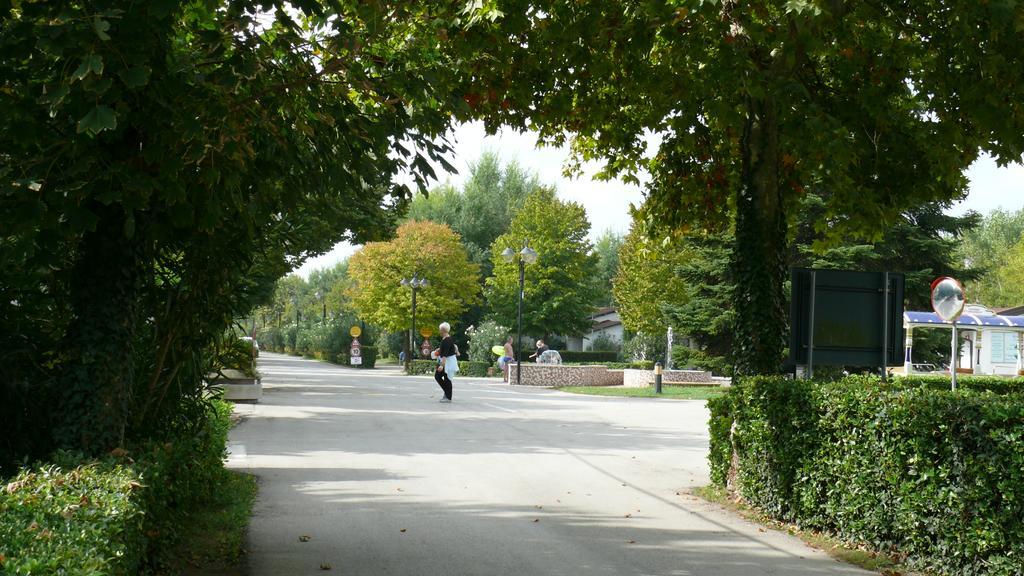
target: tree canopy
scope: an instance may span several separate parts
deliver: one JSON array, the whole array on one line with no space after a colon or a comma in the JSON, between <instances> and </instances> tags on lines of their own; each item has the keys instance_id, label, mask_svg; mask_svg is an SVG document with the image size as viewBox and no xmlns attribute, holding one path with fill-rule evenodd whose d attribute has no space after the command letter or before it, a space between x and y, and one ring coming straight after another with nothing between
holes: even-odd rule
<instances>
[{"instance_id":1,"label":"tree canopy","mask_svg":"<svg viewBox=\"0 0 1024 576\"><path fill-rule=\"evenodd\" d=\"M128 3L105 0L90 3L0 2L0 263L0 346L9 356L0 365L4 425L15 427L0 436L39 445L10 449L15 453L38 453L54 446L100 451L179 424L201 406L206 348L240 315L271 294L273 280L304 259L344 239L365 242L388 234L411 191L393 183L397 174L408 171L422 187L432 174L428 158L443 163L444 142L436 140L450 125L449 65L437 39L465 26L471 14L446 3L379 4L305 1L282 5L243 0L204 3L168 1Z\"/></svg>"},{"instance_id":2,"label":"tree canopy","mask_svg":"<svg viewBox=\"0 0 1024 576\"><path fill-rule=\"evenodd\" d=\"M497 238L491 247L491 258L494 263L494 275L487 279L486 297L498 323L508 326L516 326L519 283L518 264L505 262L501 254L508 247L518 254L526 241L538 254L537 262L526 265L523 304L523 332L536 335L578 335L589 329L591 316L598 294L592 277L596 272L597 259L587 238L590 226L582 205L557 199L554 189L540 188L529 195L506 233Z\"/></svg>"},{"instance_id":3,"label":"tree canopy","mask_svg":"<svg viewBox=\"0 0 1024 576\"><path fill-rule=\"evenodd\" d=\"M980 277L968 280L965 285L969 301L995 307L1005 307L1016 306L1024 303L1020 289L1013 281L1012 259L1017 245L1024 236L1024 209L1013 212L996 210L985 216L978 226L964 235L958 254L960 259L982 272Z\"/></svg>"},{"instance_id":4,"label":"tree canopy","mask_svg":"<svg viewBox=\"0 0 1024 576\"><path fill-rule=\"evenodd\" d=\"M943 0L889 4L801 0L641 2L610 0L493 0L486 4L495 16L493 23L468 31L462 46L465 56L463 84L470 115L485 118L491 130L502 124L538 130L545 141L558 144L570 139L578 160L603 160L605 175L634 179L642 168L652 176L643 212L645 221L685 229L695 226L723 229L732 221L735 234L737 362L741 373L772 372L780 367L786 332L784 284L788 234L796 204L810 190L829 190L818 230L838 237L850 232L876 237L905 210L928 201L948 201L964 195L964 170L983 148L1005 162L1020 160L1024 141L1024 75L1024 38L1017 30L1021 9L1014 4ZM661 138L655 153L646 154L651 132Z\"/></svg>"},{"instance_id":5,"label":"tree canopy","mask_svg":"<svg viewBox=\"0 0 1024 576\"><path fill-rule=\"evenodd\" d=\"M634 226L627 235L619 251L619 262L614 281L614 293L623 326L629 331L657 336L663 335L669 326L663 309L666 304L680 305L685 299L685 287L677 272L678 267L688 260L688 255L682 241L670 237L652 238L640 226Z\"/></svg>"},{"instance_id":6,"label":"tree canopy","mask_svg":"<svg viewBox=\"0 0 1024 576\"><path fill-rule=\"evenodd\" d=\"M411 221L400 226L394 239L386 242L370 242L349 259L349 273L352 284L347 293L360 318L391 332L399 332L409 328L412 314L411 290L401 284L401 279L410 279L414 276L428 280L429 284L417 291L416 327L434 327L444 320L454 325L464 310L480 300L479 267L470 261L459 236L444 224Z\"/></svg>"}]
</instances>

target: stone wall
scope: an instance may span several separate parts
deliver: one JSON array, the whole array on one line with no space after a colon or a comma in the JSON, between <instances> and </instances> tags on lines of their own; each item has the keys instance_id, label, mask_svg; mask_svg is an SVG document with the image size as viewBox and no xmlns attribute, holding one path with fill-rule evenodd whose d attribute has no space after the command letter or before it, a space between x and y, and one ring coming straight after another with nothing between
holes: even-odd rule
<instances>
[{"instance_id":1,"label":"stone wall","mask_svg":"<svg viewBox=\"0 0 1024 576\"><path fill-rule=\"evenodd\" d=\"M614 386L623 384L623 370L610 370L604 366L571 366L563 365L524 363L521 369L521 385L550 387L555 386ZM516 376L516 364L509 364L510 382L514 383Z\"/></svg>"},{"instance_id":2,"label":"stone wall","mask_svg":"<svg viewBox=\"0 0 1024 576\"><path fill-rule=\"evenodd\" d=\"M676 384L717 385L713 380L711 372L695 370L664 370L662 379L663 385ZM627 387L648 387L654 385L654 370L646 370L628 369L623 371L623 385Z\"/></svg>"}]
</instances>

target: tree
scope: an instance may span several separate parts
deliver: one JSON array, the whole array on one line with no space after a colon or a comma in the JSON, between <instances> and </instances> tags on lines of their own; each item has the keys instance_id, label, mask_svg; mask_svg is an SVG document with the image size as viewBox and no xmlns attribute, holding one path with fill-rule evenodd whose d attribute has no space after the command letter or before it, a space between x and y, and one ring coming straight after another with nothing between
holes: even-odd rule
<instances>
[{"instance_id":1,"label":"tree","mask_svg":"<svg viewBox=\"0 0 1024 576\"><path fill-rule=\"evenodd\" d=\"M399 173L410 172L421 188L432 174L428 159L440 161L448 146L434 141L450 124L447 63L436 39L464 26L470 14L443 3L373 6L360 2L297 2L285 7L251 1L130 3L103 0L88 3L0 2L0 213L0 348L8 352L0 371L5 406L18 406L16 415L0 414L1 422L39 422L40 430L2 430L6 438L51 438L28 450L40 454L56 446L102 453L129 440L185 426L203 407L204 352L235 319L270 297L273 281L294 265L344 239L370 240L387 235L412 192L392 182ZM21 400L28 392L47 399L34 409Z\"/></svg>"},{"instance_id":2,"label":"tree","mask_svg":"<svg viewBox=\"0 0 1024 576\"><path fill-rule=\"evenodd\" d=\"M613 306L616 302L613 291L613 283L619 267L619 253L624 241L623 236L610 230L606 230L598 238L594 245L594 252L597 257L597 266L594 278L599 293L598 306Z\"/></svg>"},{"instance_id":3,"label":"tree","mask_svg":"<svg viewBox=\"0 0 1024 576\"><path fill-rule=\"evenodd\" d=\"M688 256L681 242L668 237L652 238L634 222L619 251L619 263L613 285L613 291L624 328L630 331L659 337L663 336L670 324L666 320L663 308L668 304L677 305L685 301L685 285L676 272L677 267L684 263Z\"/></svg>"},{"instance_id":4,"label":"tree","mask_svg":"<svg viewBox=\"0 0 1024 576\"><path fill-rule=\"evenodd\" d=\"M997 281L1002 288L1001 295L1001 300L996 303L1001 306L1018 306L1024 303L1024 237L1007 251L1003 265L996 273Z\"/></svg>"},{"instance_id":5,"label":"tree","mask_svg":"<svg viewBox=\"0 0 1024 576\"><path fill-rule=\"evenodd\" d=\"M560 201L552 188L540 188L529 195L520 210L512 220L509 230L494 241L490 252L495 274L486 280L487 300L493 310L496 321L505 326L516 326L519 283L518 264L505 262L501 254L507 247L518 253L526 241L538 254L537 262L526 265L523 305L523 332L532 334L578 335L589 329L591 315L598 296L593 280L597 259L587 238L590 226L583 207L577 203Z\"/></svg>"},{"instance_id":6,"label":"tree","mask_svg":"<svg viewBox=\"0 0 1024 576\"><path fill-rule=\"evenodd\" d=\"M400 225L393 240L386 242L370 242L350 257L349 264L349 275L352 282L348 295L359 317L390 332L398 332L410 329L411 315L411 290L401 285L401 280L416 277L428 279L429 284L417 291L416 328L434 327L444 320L454 324L461 313L480 299L479 267L470 261L458 235L445 225L431 222L413 222Z\"/></svg>"},{"instance_id":7,"label":"tree","mask_svg":"<svg viewBox=\"0 0 1024 576\"><path fill-rule=\"evenodd\" d=\"M959 251L959 257L973 267L980 270L984 273L978 278L964 284L970 301L996 307L1020 305L1020 294L1017 286L1005 281L1013 275L1006 273L1011 253L1024 235L1024 209L1013 212L996 210L985 216L977 227L964 235Z\"/></svg>"},{"instance_id":8,"label":"tree","mask_svg":"<svg viewBox=\"0 0 1024 576\"><path fill-rule=\"evenodd\" d=\"M527 172L514 161L509 163L503 168L497 155L491 152L484 152L478 160L469 166L469 176L461 191L447 185L440 186L429 193L415 198L408 209L407 220L426 220L447 224L461 237L472 260L482 267L483 277L489 276L492 270L490 258L490 248L495 239L507 230L514 216L529 194L541 186L536 175Z\"/></svg>"},{"instance_id":9,"label":"tree","mask_svg":"<svg viewBox=\"0 0 1024 576\"><path fill-rule=\"evenodd\" d=\"M877 237L903 211L927 201L961 198L967 184L962 172L983 148L1005 162L1018 160L1024 147L1024 111L1014 104L1024 97L1024 38L1015 29L1021 9L1012 3L984 4L962 0L932 0L897 3L833 2L801 0L641 2L612 0L494 0L486 4L495 21L460 36L464 62L465 116L484 118L491 130L502 124L537 130L546 143L560 144L571 138L577 160L603 159L605 175L635 180L641 168L652 176L643 214L646 221L685 230L693 226L723 230L733 221L737 365L740 374L776 372L781 363L786 331L785 293L787 241L796 206L808 189L830 190L819 231ZM655 154L647 154L650 133L661 137Z\"/></svg>"}]
</instances>

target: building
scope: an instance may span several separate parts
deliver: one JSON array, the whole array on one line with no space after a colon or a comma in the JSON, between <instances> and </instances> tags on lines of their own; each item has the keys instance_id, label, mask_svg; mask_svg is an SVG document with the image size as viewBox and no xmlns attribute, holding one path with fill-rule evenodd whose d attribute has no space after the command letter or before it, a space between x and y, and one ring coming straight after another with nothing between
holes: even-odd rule
<instances>
[{"instance_id":1,"label":"building","mask_svg":"<svg viewBox=\"0 0 1024 576\"><path fill-rule=\"evenodd\" d=\"M593 341L602 335L621 344L624 339L624 331L621 320L616 308L611 306L599 308L590 316L591 326L590 330L582 337L565 337L567 351L582 351L591 349Z\"/></svg>"},{"instance_id":2,"label":"building","mask_svg":"<svg viewBox=\"0 0 1024 576\"><path fill-rule=\"evenodd\" d=\"M1024 347L1024 315L1018 315L1024 311L1024 306L1001 310L1004 314L998 314L981 305L969 304L957 322L957 330L962 340L958 361L958 371L967 373L1011 376L1021 374L1024 369L1021 352ZM904 326L906 330L905 373L912 373L912 330L926 328L951 329L951 324L944 321L932 312L904 312Z\"/></svg>"}]
</instances>

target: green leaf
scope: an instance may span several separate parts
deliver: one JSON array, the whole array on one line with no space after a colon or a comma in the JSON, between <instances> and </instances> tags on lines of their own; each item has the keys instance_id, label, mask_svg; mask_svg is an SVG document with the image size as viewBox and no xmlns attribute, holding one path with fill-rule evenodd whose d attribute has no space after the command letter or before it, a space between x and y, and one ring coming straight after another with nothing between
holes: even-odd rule
<instances>
[{"instance_id":1,"label":"green leaf","mask_svg":"<svg viewBox=\"0 0 1024 576\"><path fill-rule=\"evenodd\" d=\"M97 105L85 116L79 120L77 127L77 133L87 132L93 136L104 130L112 130L116 128L117 124L116 114L114 110L104 105Z\"/></svg>"},{"instance_id":2,"label":"green leaf","mask_svg":"<svg viewBox=\"0 0 1024 576\"><path fill-rule=\"evenodd\" d=\"M84 57L80 65L72 75L75 80L80 80L86 77L90 72L100 76L103 72L104 66L102 57L96 54L90 54Z\"/></svg>"},{"instance_id":3,"label":"green leaf","mask_svg":"<svg viewBox=\"0 0 1024 576\"><path fill-rule=\"evenodd\" d=\"M119 75L124 83L129 88L135 88L147 85L151 71L151 70L148 66L137 66L120 71Z\"/></svg>"},{"instance_id":4,"label":"green leaf","mask_svg":"<svg viewBox=\"0 0 1024 576\"><path fill-rule=\"evenodd\" d=\"M99 16L95 16L93 20L93 27L98 37L103 41L109 41L111 37L107 33L111 26L109 22L103 19Z\"/></svg>"}]
</instances>

